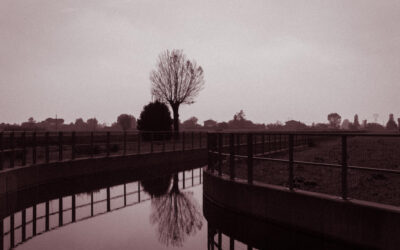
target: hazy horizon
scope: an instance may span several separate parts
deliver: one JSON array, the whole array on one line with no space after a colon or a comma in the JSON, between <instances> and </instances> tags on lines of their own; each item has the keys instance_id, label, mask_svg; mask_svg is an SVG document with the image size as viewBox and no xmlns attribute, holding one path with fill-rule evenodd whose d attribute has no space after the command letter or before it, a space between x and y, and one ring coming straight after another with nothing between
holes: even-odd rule
<instances>
[{"instance_id":1,"label":"hazy horizon","mask_svg":"<svg viewBox=\"0 0 400 250\"><path fill-rule=\"evenodd\" d=\"M122 112L138 117L143 107L151 100L149 73L155 67L158 55L166 49L183 49L184 53L204 68L205 85L193 105L181 107L180 116L182 122L192 116L198 117L200 123L210 118L219 121L229 121L238 110L244 110L247 118L258 123L284 122L290 119L299 120L308 124L315 122L327 122L327 114L334 112L351 121L357 112L360 120L374 121L373 114L379 113L378 123L386 123L391 112L396 118L400 117L400 27L400 1L254 1L250 2L238 1L151 1L105 1L51 0L23 1L3 0L0 5L0 122L20 123L32 116L37 122L56 115L70 123L81 117L85 120L95 116L100 122L113 123Z\"/></svg>"}]
</instances>

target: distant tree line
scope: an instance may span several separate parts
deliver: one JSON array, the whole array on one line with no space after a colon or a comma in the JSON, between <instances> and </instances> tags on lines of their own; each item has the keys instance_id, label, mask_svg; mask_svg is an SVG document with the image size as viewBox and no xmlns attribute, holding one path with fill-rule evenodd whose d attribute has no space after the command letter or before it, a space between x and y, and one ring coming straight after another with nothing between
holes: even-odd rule
<instances>
[{"instance_id":1,"label":"distant tree line","mask_svg":"<svg viewBox=\"0 0 400 250\"><path fill-rule=\"evenodd\" d=\"M234 114L231 120L227 121L218 122L212 119L206 120L200 125L198 118L193 116L182 122L179 120L179 127L184 131L238 131L242 130L255 131L285 131L336 130L354 130L377 131L398 131L400 128L400 118L395 119L394 115L390 114L387 123L383 125L376 122L368 122L364 120L360 123L358 115L354 115L353 122L345 118L342 122L342 117L337 113L330 113L327 117L327 123L314 123L307 125L300 121L290 120L283 123L279 121L267 124L261 123L255 123L247 118L243 110ZM118 131L122 130L127 131L131 130L152 131L169 131L173 129L174 125L172 115L167 105L161 102L157 101L145 105L137 121L133 115L126 114L122 114L118 116L116 121L109 126L103 123L99 123L96 118L90 118L85 121L81 118L76 119L74 123L66 124L62 118L48 118L40 122L36 122L31 116L27 121L20 124L0 124L0 131L67 131L94 131L111 130Z\"/></svg>"},{"instance_id":2,"label":"distant tree line","mask_svg":"<svg viewBox=\"0 0 400 250\"><path fill-rule=\"evenodd\" d=\"M113 123L109 126L104 123L99 123L96 118L90 118L85 121L81 118L77 118L74 122L69 123L65 123L65 120L61 118L48 118L44 120L39 122L35 121L33 117L30 117L27 121L20 124L14 124L0 123L0 131L85 131L118 130L136 130L136 119L134 116L127 114L122 114L117 117L117 121Z\"/></svg>"}]
</instances>

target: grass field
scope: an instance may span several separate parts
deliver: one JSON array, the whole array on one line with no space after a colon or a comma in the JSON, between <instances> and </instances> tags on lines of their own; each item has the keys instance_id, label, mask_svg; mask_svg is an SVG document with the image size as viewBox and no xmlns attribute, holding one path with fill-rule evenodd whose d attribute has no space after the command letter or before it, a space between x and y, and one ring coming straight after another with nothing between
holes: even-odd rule
<instances>
[{"instance_id":1,"label":"grass field","mask_svg":"<svg viewBox=\"0 0 400 250\"><path fill-rule=\"evenodd\" d=\"M353 137L348 139L348 166L355 166L382 169L400 170L400 137L395 138L383 137ZM390 204L400 206L400 174L384 173L377 171L367 171L355 169L348 169L348 196L351 198ZM313 166L302 164L294 164L294 188L316 192L336 195L340 196L341 192L341 169L322 166ZM338 139L331 139L318 142L309 147L294 151L294 161L300 161L341 164L341 141ZM289 172L287 163L272 162L263 160L254 160L254 180L277 185L288 186L288 178ZM246 160L240 160L236 162L236 176L243 178L247 178L247 167ZM268 157L280 159L288 159L288 153L279 153ZM228 164L225 164L223 171L228 174Z\"/></svg>"}]
</instances>

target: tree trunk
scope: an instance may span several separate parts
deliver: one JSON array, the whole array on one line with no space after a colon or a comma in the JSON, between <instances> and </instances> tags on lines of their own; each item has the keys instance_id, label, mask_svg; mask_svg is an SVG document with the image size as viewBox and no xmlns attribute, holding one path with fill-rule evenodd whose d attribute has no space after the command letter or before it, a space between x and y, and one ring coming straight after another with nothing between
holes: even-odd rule
<instances>
[{"instance_id":1,"label":"tree trunk","mask_svg":"<svg viewBox=\"0 0 400 250\"><path fill-rule=\"evenodd\" d=\"M178 133L179 131L179 104L172 104L174 105L170 105L172 106L173 114L173 118L174 132Z\"/></svg>"}]
</instances>

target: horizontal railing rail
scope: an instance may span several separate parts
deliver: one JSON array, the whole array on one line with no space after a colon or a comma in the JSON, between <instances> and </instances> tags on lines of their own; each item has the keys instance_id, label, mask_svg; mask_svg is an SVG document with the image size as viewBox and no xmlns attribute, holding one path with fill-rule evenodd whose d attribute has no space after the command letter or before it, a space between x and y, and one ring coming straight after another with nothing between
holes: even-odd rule
<instances>
[{"instance_id":1,"label":"horizontal railing rail","mask_svg":"<svg viewBox=\"0 0 400 250\"><path fill-rule=\"evenodd\" d=\"M79 158L108 157L112 155L126 155L161 152L181 151L206 148L206 132L181 132L177 133L173 131L120 131L66 132L62 131L58 132L43 132L0 132L0 171L6 169L18 166L23 166L77 159Z\"/></svg>"},{"instance_id":2,"label":"horizontal railing rail","mask_svg":"<svg viewBox=\"0 0 400 250\"><path fill-rule=\"evenodd\" d=\"M257 132L253 133L208 133L208 171L212 172L217 171L218 175L222 176L222 168L224 164L229 165L225 173L229 175L233 181L236 177L236 171L235 162L246 160L245 165L247 169L247 182L252 185L254 177L254 160L258 161L273 162L287 165L287 185L290 190L295 190L294 182L295 178L294 171L294 166L298 165L324 167L340 170L340 197L344 199L348 199L348 180L349 170L353 170L383 174L392 174L400 176L400 170L396 169L378 168L353 165L349 164L348 138L365 137L400 138L400 133L368 133L362 132L358 133L350 132L329 132L325 133L319 132L306 132L264 133ZM316 141L324 142L337 140L340 150L340 163L317 162L298 160L294 160L294 151L301 150L301 148L308 147ZM283 154L286 158L278 157Z\"/></svg>"}]
</instances>

